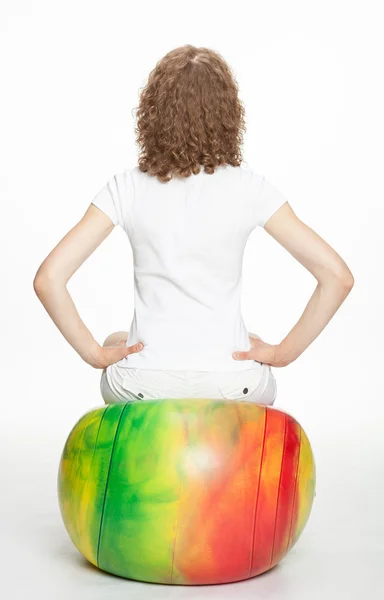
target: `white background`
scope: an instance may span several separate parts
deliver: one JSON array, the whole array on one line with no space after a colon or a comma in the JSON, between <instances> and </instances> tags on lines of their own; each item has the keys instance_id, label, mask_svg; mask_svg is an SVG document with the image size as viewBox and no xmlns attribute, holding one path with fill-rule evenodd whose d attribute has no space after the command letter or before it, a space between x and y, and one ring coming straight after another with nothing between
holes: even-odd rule
<instances>
[{"instance_id":1,"label":"white background","mask_svg":"<svg viewBox=\"0 0 384 600\"><path fill-rule=\"evenodd\" d=\"M382 597L384 577L380 572L384 561L383 476L383 323L382 310L384 114L382 8L381 2L329 0L316 1L160 2L2 0L0 20L1 92L0 190L1 196L1 395L4 408L0 425L1 465L1 586L7 597L76 598L235 598L304 599ZM34 294L32 283L36 270L49 251L81 217L95 194L115 172L136 164L133 109L150 70L167 51L186 43L217 49L234 69L248 117L244 153L246 164L269 179L288 198L296 213L340 253L356 278L352 292L323 333L295 363L274 371L279 387L275 407L289 412L302 424L311 442L317 466L317 495L308 524L296 546L275 570L250 581L218 587L184 588L148 585L112 577L88 566L73 547L62 525L56 494L56 474L62 448L70 429L82 414L102 402L99 390L100 373L83 362L57 331ZM243 273L243 313L248 329L277 344L297 321L316 284L311 275L260 228L253 233L245 250ZM133 313L133 277L131 248L121 229L116 229L72 279L68 287L85 323L100 342L113 330L128 329ZM115 278L123 266L127 277Z\"/></svg>"}]
</instances>

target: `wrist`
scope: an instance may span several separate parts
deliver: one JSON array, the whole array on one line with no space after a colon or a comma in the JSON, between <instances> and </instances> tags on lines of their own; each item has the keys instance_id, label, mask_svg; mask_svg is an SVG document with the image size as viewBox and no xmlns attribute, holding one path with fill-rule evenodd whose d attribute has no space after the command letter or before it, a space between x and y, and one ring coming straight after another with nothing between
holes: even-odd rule
<instances>
[{"instance_id":1,"label":"wrist","mask_svg":"<svg viewBox=\"0 0 384 600\"><path fill-rule=\"evenodd\" d=\"M280 343L275 346L275 356L274 365L272 366L279 367L283 367L288 365L295 360L291 358L288 353L286 348Z\"/></svg>"},{"instance_id":2,"label":"wrist","mask_svg":"<svg viewBox=\"0 0 384 600\"><path fill-rule=\"evenodd\" d=\"M98 342L94 341L87 350L84 356L82 356L83 360L93 367L98 369L100 368L104 368L104 363L103 348Z\"/></svg>"}]
</instances>

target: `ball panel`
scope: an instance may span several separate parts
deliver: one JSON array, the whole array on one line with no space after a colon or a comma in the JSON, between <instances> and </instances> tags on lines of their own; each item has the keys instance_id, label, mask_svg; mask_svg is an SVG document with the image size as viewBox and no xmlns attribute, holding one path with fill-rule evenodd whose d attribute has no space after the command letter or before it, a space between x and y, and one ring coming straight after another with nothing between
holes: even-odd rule
<instances>
[{"instance_id":1,"label":"ball panel","mask_svg":"<svg viewBox=\"0 0 384 600\"><path fill-rule=\"evenodd\" d=\"M86 513L91 500L88 482L90 477L94 477L91 470L97 436L106 408L90 411L81 418L72 430L66 442L60 461L58 477L58 493L60 509L65 526L71 539L80 552L92 563L96 564L96 550L95 545L91 543L89 533L90 521Z\"/></svg>"},{"instance_id":2,"label":"ball panel","mask_svg":"<svg viewBox=\"0 0 384 600\"><path fill-rule=\"evenodd\" d=\"M181 492L179 527L176 545L174 582L184 581L201 584L213 582L222 583L243 579L249 576L257 478L262 450L260 442L263 438L265 418L265 407L249 404L224 401L219 403L210 403L199 420L200 425L198 431L194 430L193 421L188 422L189 439L196 439L195 445L189 445L187 458L189 467Z\"/></svg>"},{"instance_id":3,"label":"ball panel","mask_svg":"<svg viewBox=\"0 0 384 600\"><path fill-rule=\"evenodd\" d=\"M183 413L172 400L163 400L159 402L134 402L126 405L117 436L111 464L100 544L99 567L112 573L145 581L171 582L173 554L174 529L178 520L180 480L180 455L186 443Z\"/></svg>"},{"instance_id":4,"label":"ball panel","mask_svg":"<svg viewBox=\"0 0 384 600\"><path fill-rule=\"evenodd\" d=\"M271 563L271 567L280 562L287 552L289 548L292 525L294 514L294 504L297 485L301 439L301 429L297 422L286 414L285 423L285 432L283 453L280 477L278 502L277 506L273 548Z\"/></svg>"},{"instance_id":5,"label":"ball panel","mask_svg":"<svg viewBox=\"0 0 384 600\"><path fill-rule=\"evenodd\" d=\"M292 537L290 545L290 549L296 544L308 520L312 508L315 491L316 468L313 454L309 440L303 429L301 429L300 461L299 466L297 492L294 512L296 517L293 522Z\"/></svg>"},{"instance_id":6,"label":"ball panel","mask_svg":"<svg viewBox=\"0 0 384 600\"><path fill-rule=\"evenodd\" d=\"M89 412L80 420L69 437L65 446L59 469L58 487L59 501L65 526L73 542L80 552L94 565L98 566L98 547L101 519L105 494L105 488L110 460L111 450L119 416L124 406L116 404Z\"/></svg>"},{"instance_id":7,"label":"ball panel","mask_svg":"<svg viewBox=\"0 0 384 600\"><path fill-rule=\"evenodd\" d=\"M254 476L259 480L258 484L255 513L255 520L252 552L251 575L257 575L271 568L277 508L278 504L280 478L283 455L283 449L285 429L285 414L277 410L266 410L266 417L263 454L260 469Z\"/></svg>"}]
</instances>

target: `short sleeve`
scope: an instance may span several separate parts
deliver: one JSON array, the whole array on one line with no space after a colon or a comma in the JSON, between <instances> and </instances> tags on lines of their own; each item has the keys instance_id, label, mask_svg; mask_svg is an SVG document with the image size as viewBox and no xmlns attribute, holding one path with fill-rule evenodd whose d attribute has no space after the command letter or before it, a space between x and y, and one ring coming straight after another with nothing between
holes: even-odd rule
<instances>
[{"instance_id":1,"label":"short sleeve","mask_svg":"<svg viewBox=\"0 0 384 600\"><path fill-rule=\"evenodd\" d=\"M122 203L121 190L119 184L119 175L116 174L110 178L92 200L91 203L93 204L101 210L110 218L114 225L121 224L121 217Z\"/></svg>"},{"instance_id":2,"label":"short sleeve","mask_svg":"<svg viewBox=\"0 0 384 600\"><path fill-rule=\"evenodd\" d=\"M264 227L269 218L285 203L289 201L282 192L273 185L263 176L253 174L253 178L257 179L254 188L254 203L256 226Z\"/></svg>"}]
</instances>

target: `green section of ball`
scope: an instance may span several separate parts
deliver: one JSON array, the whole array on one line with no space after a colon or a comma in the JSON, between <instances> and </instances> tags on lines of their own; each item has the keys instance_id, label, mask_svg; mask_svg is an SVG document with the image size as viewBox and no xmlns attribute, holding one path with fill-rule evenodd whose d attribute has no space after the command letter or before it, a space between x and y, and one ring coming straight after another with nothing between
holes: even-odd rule
<instances>
[{"instance_id":1,"label":"green section of ball","mask_svg":"<svg viewBox=\"0 0 384 600\"><path fill-rule=\"evenodd\" d=\"M113 443L124 406L117 404L91 411L82 417L72 430L66 442L60 463L58 479L58 491L60 508L65 526L73 542L80 552L94 565L98 565L98 556L101 521L104 507L106 488L113 449Z\"/></svg>"}]
</instances>

